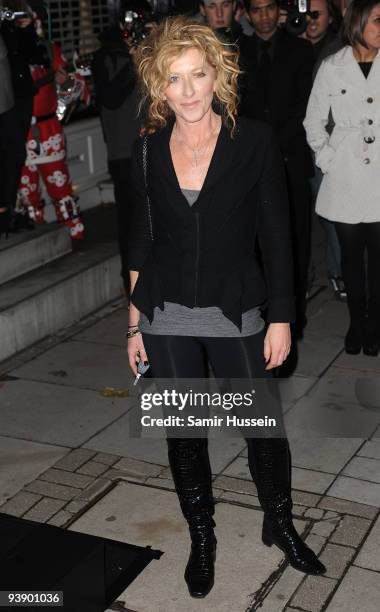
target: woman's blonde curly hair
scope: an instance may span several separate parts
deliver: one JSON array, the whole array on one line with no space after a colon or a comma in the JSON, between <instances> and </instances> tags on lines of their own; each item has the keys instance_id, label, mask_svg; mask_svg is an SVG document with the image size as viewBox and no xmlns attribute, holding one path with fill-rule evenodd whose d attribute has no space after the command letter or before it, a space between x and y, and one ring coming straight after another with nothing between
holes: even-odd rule
<instances>
[{"instance_id":1,"label":"woman's blonde curly hair","mask_svg":"<svg viewBox=\"0 0 380 612\"><path fill-rule=\"evenodd\" d=\"M147 106L147 117L144 131L151 133L165 126L172 111L164 99L164 93L169 83L169 68L173 61L183 52L191 48L197 48L202 54L206 62L216 70L215 100L218 104L224 123L234 129L238 103L238 88L237 83L240 72L238 61L239 54L237 48L233 45L222 42L209 26L194 21L182 16L168 18L153 28L149 36L141 43L136 52L135 59L140 80L142 95L139 108Z\"/></svg>"}]
</instances>

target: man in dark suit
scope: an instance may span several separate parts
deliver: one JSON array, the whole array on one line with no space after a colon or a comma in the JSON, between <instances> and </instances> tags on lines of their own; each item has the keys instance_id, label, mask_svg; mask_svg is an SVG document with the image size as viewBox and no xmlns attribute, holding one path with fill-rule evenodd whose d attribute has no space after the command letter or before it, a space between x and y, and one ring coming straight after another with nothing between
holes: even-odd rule
<instances>
[{"instance_id":1,"label":"man in dark suit","mask_svg":"<svg viewBox=\"0 0 380 612\"><path fill-rule=\"evenodd\" d=\"M279 6L276 0L245 0L247 14L255 32L252 37L241 37L239 43L241 54L241 63L244 73L241 83L241 115L258 119L270 124L277 134L287 172L288 187L294 246L297 307L297 329L301 336L305 320L308 263L310 255L311 216L311 201L309 179L313 174L313 164L304 129L302 124L305 114L312 83L312 73L314 60L312 46L309 42L298 38L278 28Z\"/></svg>"}]
</instances>

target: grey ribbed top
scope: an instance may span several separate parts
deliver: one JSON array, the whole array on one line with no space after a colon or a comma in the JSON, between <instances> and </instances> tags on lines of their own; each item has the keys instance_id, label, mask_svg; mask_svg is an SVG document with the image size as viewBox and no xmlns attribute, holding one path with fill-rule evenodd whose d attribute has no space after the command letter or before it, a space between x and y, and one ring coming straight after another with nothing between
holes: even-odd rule
<instances>
[{"instance_id":1,"label":"grey ribbed top","mask_svg":"<svg viewBox=\"0 0 380 612\"><path fill-rule=\"evenodd\" d=\"M143 313L140 314L139 328L142 333L161 335L199 336L206 337L240 337L252 335L263 330L264 324L259 307L255 307L242 314L242 331L240 332L236 325L226 318L219 307L191 308L175 303L165 302L163 312L159 307L155 307L152 325ZM191 207L199 196L199 190L181 189Z\"/></svg>"}]
</instances>

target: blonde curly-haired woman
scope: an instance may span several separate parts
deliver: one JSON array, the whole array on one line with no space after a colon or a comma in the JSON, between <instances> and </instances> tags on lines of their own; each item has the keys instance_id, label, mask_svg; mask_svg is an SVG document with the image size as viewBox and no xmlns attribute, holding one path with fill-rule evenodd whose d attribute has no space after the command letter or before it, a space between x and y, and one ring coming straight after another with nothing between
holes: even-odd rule
<instances>
[{"instance_id":1,"label":"blonde curly-haired woman","mask_svg":"<svg viewBox=\"0 0 380 612\"><path fill-rule=\"evenodd\" d=\"M138 140L132 159L134 221L131 228L129 262L132 292L129 319L128 344L129 363L135 374L138 360L149 361L156 378L206 378L208 360L217 378L270 378L274 368L282 364L289 353L291 341L289 323L294 316L291 245L285 179L279 151L270 129L256 121L236 119L238 65L236 52L218 39L209 27L178 17L163 21L140 46L136 60L147 111L146 138ZM206 438L168 438L168 457L182 511L189 524L192 546L185 577L191 597L205 597L213 586L216 545L211 473ZM307 573L320 574L326 569L295 531L291 516L290 457L287 438L247 438L249 467L257 486L259 499L264 510L263 543L279 546L295 568ZM265 272L264 279L254 246L256 236L260 244ZM261 315L260 305L268 303L267 328ZM144 146L146 150L146 184L144 177Z\"/></svg>"}]
</instances>

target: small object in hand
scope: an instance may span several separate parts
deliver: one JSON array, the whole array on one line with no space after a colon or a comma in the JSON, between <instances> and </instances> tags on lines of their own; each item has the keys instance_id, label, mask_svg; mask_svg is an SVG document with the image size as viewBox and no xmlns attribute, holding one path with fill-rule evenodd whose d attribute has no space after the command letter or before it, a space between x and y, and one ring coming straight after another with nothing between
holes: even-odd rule
<instances>
[{"instance_id":1,"label":"small object in hand","mask_svg":"<svg viewBox=\"0 0 380 612\"><path fill-rule=\"evenodd\" d=\"M148 362L139 361L137 368L137 374L135 380L133 384L134 386L137 385L138 382L142 375L143 375L149 370L150 366Z\"/></svg>"}]
</instances>

